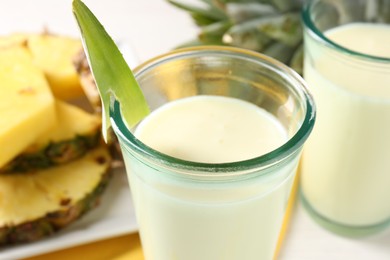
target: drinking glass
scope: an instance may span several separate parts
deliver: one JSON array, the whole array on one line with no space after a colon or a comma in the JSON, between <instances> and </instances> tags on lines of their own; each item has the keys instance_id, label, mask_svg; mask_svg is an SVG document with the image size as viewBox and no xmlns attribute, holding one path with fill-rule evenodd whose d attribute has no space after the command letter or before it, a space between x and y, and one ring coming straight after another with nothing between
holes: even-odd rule
<instances>
[{"instance_id":1,"label":"drinking glass","mask_svg":"<svg viewBox=\"0 0 390 260\"><path fill-rule=\"evenodd\" d=\"M182 98L197 95L212 95L232 97L250 102L272 114L284 127L288 134L288 140L275 150L252 159L228 163L218 163L210 164L181 160L161 153L145 145L133 135L134 129L129 129L121 116L120 104L116 101L110 111L113 129L119 140L125 162L136 213L142 245L146 259L212 260L223 259L244 259L249 260L272 259L303 144L311 131L315 120L315 105L303 81L297 73L271 58L249 51L227 47L213 47L209 46L178 50L148 61L134 70L135 76L152 110L168 102Z\"/></svg>"},{"instance_id":2,"label":"drinking glass","mask_svg":"<svg viewBox=\"0 0 390 260\"><path fill-rule=\"evenodd\" d=\"M354 23L376 23L385 24L390 21L390 1L352 0L315 0L308 2L303 11L305 56L304 63L304 77L313 93L318 109L317 123L307 143L303 154L301 184L301 196L305 207L318 223L339 234L350 236L364 236L381 230L390 223L390 94L390 58L373 56L351 50L337 44L327 37L326 31L339 26ZM371 37L361 32L360 38Z\"/></svg>"}]
</instances>

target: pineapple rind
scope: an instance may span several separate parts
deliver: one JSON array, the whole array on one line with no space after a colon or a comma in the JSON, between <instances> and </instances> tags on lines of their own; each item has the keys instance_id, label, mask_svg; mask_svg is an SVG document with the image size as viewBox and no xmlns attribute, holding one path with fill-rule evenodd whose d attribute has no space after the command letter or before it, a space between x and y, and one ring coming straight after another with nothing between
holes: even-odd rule
<instances>
[{"instance_id":1,"label":"pineapple rind","mask_svg":"<svg viewBox=\"0 0 390 260\"><path fill-rule=\"evenodd\" d=\"M30 53L25 47L19 46L15 47L0 48L0 80L1 84L0 107L0 146L1 150L0 157L0 168L4 165L34 142L35 139L56 124L55 101L43 73L33 65Z\"/></svg>"},{"instance_id":2,"label":"pineapple rind","mask_svg":"<svg viewBox=\"0 0 390 260\"><path fill-rule=\"evenodd\" d=\"M92 107L95 111L96 112L100 114L102 110L101 107L101 101L99 93L97 88L91 71L84 51L80 51L78 55L74 58L73 64L78 74L80 79L80 83L87 98Z\"/></svg>"},{"instance_id":3,"label":"pineapple rind","mask_svg":"<svg viewBox=\"0 0 390 260\"><path fill-rule=\"evenodd\" d=\"M0 173L23 172L46 168L71 161L79 158L84 155L87 151L97 146L101 139L101 121L100 117L88 113L79 108L57 100L56 107L58 123L54 128L47 131L42 136L38 137L36 141L24 151L7 164L0 168Z\"/></svg>"},{"instance_id":4,"label":"pineapple rind","mask_svg":"<svg viewBox=\"0 0 390 260\"><path fill-rule=\"evenodd\" d=\"M105 188L111 175L109 171L110 157L106 147L101 147L96 149L81 159L71 163L53 168L43 171L30 173L27 175L4 175L0 176L0 245L13 244L17 243L34 241L52 234L58 230L68 225L90 210L97 206L99 199Z\"/></svg>"},{"instance_id":5,"label":"pineapple rind","mask_svg":"<svg viewBox=\"0 0 390 260\"><path fill-rule=\"evenodd\" d=\"M33 152L29 151L21 154L16 157L9 163L0 169L1 174L7 173L8 174L14 173L19 174L34 170L43 169L62 164L70 162L79 158L86 154L90 150L96 147L100 143L101 137L100 129L97 131L90 135L77 135L72 138L73 139L56 142L51 142L41 149Z\"/></svg>"}]
</instances>

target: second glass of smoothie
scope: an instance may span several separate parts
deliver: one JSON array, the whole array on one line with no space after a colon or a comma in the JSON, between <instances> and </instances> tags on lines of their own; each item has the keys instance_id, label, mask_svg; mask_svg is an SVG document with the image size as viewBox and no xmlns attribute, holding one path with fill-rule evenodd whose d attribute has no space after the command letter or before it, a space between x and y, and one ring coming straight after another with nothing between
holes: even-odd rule
<instances>
[{"instance_id":1,"label":"second glass of smoothie","mask_svg":"<svg viewBox=\"0 0 390 260\"><path fill-rule=\"evenodd\" d=\"M390 10L390 1L353 0L325 1L312 0L303 11L305 48L304 76L312 91L318 107L318 120L312 134L307 143L304 153L302 166L301 187L303 202L308 210L320 224L337 233L350 236L363 236L382 230L390 224L390 133L390 24L390 14L385 10Z\"/></svg>"}]
</instances>

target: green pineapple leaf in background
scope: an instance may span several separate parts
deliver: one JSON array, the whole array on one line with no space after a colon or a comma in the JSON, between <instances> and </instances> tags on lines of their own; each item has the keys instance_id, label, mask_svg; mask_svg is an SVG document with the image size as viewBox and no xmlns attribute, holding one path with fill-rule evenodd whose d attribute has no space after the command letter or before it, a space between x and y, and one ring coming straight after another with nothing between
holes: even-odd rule
<instances>
[{"instance_id":1,"label":"green pineapple leaf in background","mask_svg":"<svg viewBox=\"0 0 390 260\"><path fill-rule=\"evenodd\" d=\"M78 23L80 29L85 51L102 101L102 131L104 139L107 141L108 135L108 131L111 125L109 114L109 109L111 101L115 98L121 105L121 111L124 118L129 127L133 127L149 113L149 108L131 70L114 42L97 19L84 3L79 0L73 0L73 12Z\"/></svg>"},{"instance_id":2,"label":"green pineapple leaf in background","mask_svg":"<svg viewBox=\"0 0 390 260\"><path fill-rule=\"evenodd\" d=\"M302 28L300 18L300 13L304 0L199 0L199 3L188 4L185 0L166 0L171 4L189 13L196 24L201 28L197 38L180 46L209 45L225 45L239 47L260 52L275 58L288 65L301 74L303 61L302 40Z\"/></svg>"}]
</instances>

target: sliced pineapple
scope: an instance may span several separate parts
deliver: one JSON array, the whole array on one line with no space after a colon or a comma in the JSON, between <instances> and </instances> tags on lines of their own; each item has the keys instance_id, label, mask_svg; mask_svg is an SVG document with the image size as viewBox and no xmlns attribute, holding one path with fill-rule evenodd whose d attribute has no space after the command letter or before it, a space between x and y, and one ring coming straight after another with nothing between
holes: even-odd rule
<instances>
[{"instance_id":1,"label":"sliced pineapple","mask_svg":"<svg viewBox=\"0 0 390 260\"><path fill-rule=\"evenodd\" d=\"M15 33L7 36L0 37L0 48L6 48L19 45L26 47L27 47L27 39L28 35L27 34Z\"/></svg>"},{"instance_id":2,"label":"sliced pineapple","mask_svg":"<svg viewBox=\"0 0 390 260\"><path fill-rule=\"evenodd\" d=\"M83 93L78 75L73 65L73 60L74 58L82 48L81 42L77 39L63 36L58 36L47 34L42 34L38 35L32 35L28 37L28 46L32 53L36 65L43 70L48 80L54 94L58 98L66 100L76 98L84 94Z\"/></svg>"},{"instance_id":3,"label":"sliced pineapple","mask_svg":"<svg viewBox=\"0 0 390 260\"><path fill-rule=\"evenodd\" d=\"M49 235L73 222L86 212L96 206L103 191L109 179L110 156L106 147L102 146L90 152L82 158L70 163L40 171L24 174L0 175L0 245L32 241L36 240Z\"/></svg>"},{"instance_id":4,"label":"sliced pineapple","mask_svg":"<svg viewBox=\"0 0 390 260\"><path fill-rule=\"evenodd\" d=\"M55 97L65 100L74 99L83 95L79 77L73 65L73 61L74 59L82 48L82 44L78 39L62 36L53 35L48 33L36 34L30 34L16 33L6 36L0 37L0 49L3 48L13 46L24 46L28 48L32 55L35 65L43 71L49 83Z\"/></svg>"},{"instance_id":5,"label":"sliced pineapple","mask_svg":"<svg viewBox=\"0 0 390 260\"><path fill-rule=\"evenodd\" d=\"M55 165L65 163L76 159L82 156L89 150L97 146L100 140L101 124L101 120L99 116L93 115L86 112L79 108L61 101L57 100L56 105L56 111L58 120L58 124L53 128L47 131L36 139L34 143L5 166L0 168L0 172L22 172L45 168Z\"/></svg>"},{"instance_id":6,"label":"sliced pineapple","mask_svg":"<svg viewBox=\"0 0 390 260\"><path fill-rule=\"evenodd\" d=\"M41 135L56 124L55 102L44 75L32 62L32 58L28 50L22 46L14 46L12 47L0 48L0 80L1 84L0 107L0 145L1 149L0 156L0 168L25 149L30 145Z\"/></svg>"}]
</instances>

